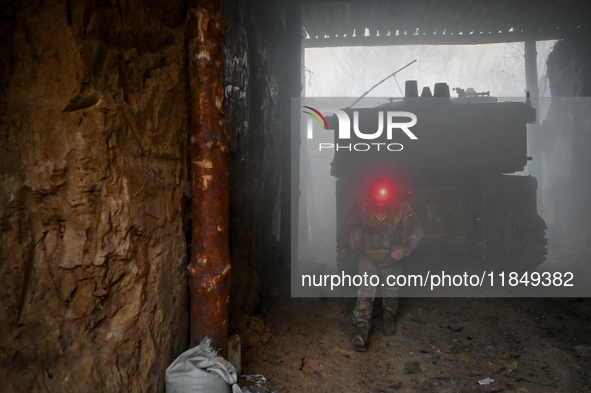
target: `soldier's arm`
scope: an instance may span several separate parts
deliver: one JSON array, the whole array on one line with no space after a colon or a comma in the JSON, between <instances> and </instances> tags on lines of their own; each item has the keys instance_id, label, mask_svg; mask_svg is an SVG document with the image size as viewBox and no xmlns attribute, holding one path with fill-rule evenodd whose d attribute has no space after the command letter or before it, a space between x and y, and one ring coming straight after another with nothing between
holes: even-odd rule
<instances>
[{"instance_id":1,"label":"soldier's arm","mask_svg":"<svg viewBox=\"0 0 591 393\"><path fill-rule=\"evenodd\" d=\"M338 237L337 244L337 248L339 251L350 247L350 234L353 227L359 224L361 220L359 212L362 207L360 204L356 204L351 210L347 216L342 226Z\"/></svg>"},{"instance_id":2,"label":"soldier's arm","mask_svg":"<svg viewBox=\"0 0 591 393\"><path fill-rule=\"evenodd\" d=\"M424 235L423 229L416 215L410 205L407 202L404 211L403 224L406 234L405 238L398 247L403 251L405 256L408 256L416 247L420 242Z\"/></svg>"}]
</instances>

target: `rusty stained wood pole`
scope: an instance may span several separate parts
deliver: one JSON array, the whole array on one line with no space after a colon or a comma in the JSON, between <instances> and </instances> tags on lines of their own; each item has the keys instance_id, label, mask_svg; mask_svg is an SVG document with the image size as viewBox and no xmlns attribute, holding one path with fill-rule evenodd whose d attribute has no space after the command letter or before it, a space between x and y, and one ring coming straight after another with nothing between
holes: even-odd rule
<instances>
[{"instance_id":1,"label":"rusty stained wood pole","mask_svg":"<svg viewBox=\"0 0 591 393\"><path fill-rule=\"evenodd\" d=\"M211 338L214 348L220 351L220 356L227 357L228 327L228 312L230 281L229 229L229 172L228 137L226 133L223 105L224 92L223 88L224 78L223 74L225 21L221 0L190 0L188 6L187 37L188 65L190 97L190 148L192 187L192 236L190 264L188 268L190 291L190 346L195 346L206 336Z\"/></svg>"}]
</instances>

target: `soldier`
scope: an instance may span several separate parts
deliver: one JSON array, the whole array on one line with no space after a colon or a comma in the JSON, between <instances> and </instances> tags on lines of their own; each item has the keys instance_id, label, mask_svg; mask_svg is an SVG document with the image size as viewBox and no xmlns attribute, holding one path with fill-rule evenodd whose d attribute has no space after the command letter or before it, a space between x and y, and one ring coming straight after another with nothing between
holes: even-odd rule
<instances>
[{"instance_id":1,"label":"soldier","mask_svg":"<svg viewBox=\"0 0 591 393\"><path fill-rule=\"evenodd\" d=\"M363 198L355 205L345 220L338 239L338 258L343 260L348 249L359 253L358 270L360 275L378 275L381 283L385 283L388 275L398 276L402 271L401 259L411 253L423 237L423 230L418 219L408 202L401 198L400 193L396 193L391 179L379 179L370 184ZM353 322L355 329L353 340L356 351L367 351L373 303L377 287L369 285L359 288L357 303L353 313ZM398 288L386 285L382 286L383 292L383 332L387 335L395 335L394 316L398 307Z\"/></svg>"}]
</instances>

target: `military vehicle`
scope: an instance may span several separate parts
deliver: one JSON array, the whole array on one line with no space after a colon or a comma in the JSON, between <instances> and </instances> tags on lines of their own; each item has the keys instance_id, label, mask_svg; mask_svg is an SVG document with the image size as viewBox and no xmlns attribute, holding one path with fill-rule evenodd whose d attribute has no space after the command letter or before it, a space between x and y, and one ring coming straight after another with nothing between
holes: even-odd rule
<instances>
[{"instance_id":1,"label":"military vehicle","mask_svg":"<svg viewBox=\"0 0 591 393\"><path fill-rule=\"evenodd\" d=\"M427 87L419 97L416 81L407 81L404 99L394 100L372 108L343 108L350 120L348 138L343 140L338 117L334 115L327 118L329 129L335 129L335 151L330 174L336 178L337 232L355 202L375 177L387 175L395 180L396 187L411 204L424 228L425 236L415 253L472 253L484 260L509 266L514 270L532 269L544 262L547 254L546 224L537 212L537 179L522 172L531 158L527 156L527 124L535 122L536 113L528 97L521 102L502 102L486 93L478 93L471 89L455 88L458 98L451 98L447 84L436 84L433 95ZM340 271L354 271L355 261L340 261ZM398 125L408 123L407 132ZM411 113L416 117L416 124L412 125ZM381 124L382 133L376 137Z\"/></svg>"}]
</instances>

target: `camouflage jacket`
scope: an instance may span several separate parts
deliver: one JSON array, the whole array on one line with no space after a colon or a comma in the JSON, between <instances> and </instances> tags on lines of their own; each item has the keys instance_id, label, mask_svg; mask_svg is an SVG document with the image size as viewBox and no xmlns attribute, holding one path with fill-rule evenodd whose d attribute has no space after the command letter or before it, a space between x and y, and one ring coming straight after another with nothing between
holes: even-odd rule
<instances>
[{"instance_id":1,"label":"camouflage jacket","mask_svg":"<svg viewBox=\"0 0 591 393\"><path fill-rule=\"evenodd\" d=\"M397 248L401 249L406 256L410 254L423 238L423 228L408 202L403 200L391 206L378 207L363 201L356 204L347 217L342 227L338 240L338 248L365 249L389 249L391 253Z\"/></svg>"}]
</instances>

